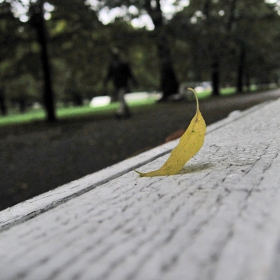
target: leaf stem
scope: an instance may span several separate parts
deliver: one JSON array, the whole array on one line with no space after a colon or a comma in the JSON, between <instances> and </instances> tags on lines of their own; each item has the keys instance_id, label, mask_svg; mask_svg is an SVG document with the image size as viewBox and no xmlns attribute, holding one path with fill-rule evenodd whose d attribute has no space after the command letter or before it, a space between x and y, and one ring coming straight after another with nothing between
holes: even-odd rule
<instances>
[{"instance_id":1,"label":"leaf stem","mask_svg":"<svg viewBox=\"0 0 280 280\"><path fill-rule=\"evenodd\" d=\"M197 94L195 90L191 88L187 88L187 90L189 90L193 92L195 96L196 100L197 113L199 110L199 105L198 98Z\"/></svg>"}]
</instances>

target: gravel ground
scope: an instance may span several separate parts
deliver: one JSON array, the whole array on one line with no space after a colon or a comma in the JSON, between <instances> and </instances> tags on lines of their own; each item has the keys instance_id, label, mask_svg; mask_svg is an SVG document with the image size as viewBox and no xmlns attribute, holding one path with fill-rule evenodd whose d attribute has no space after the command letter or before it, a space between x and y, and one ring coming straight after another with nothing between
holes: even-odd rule
<instances>
[{"instance_id":1,"label":"gravel ground","mask_svg":"<svg viewBox=\"0 0 280 280\"><path fill-rule=\"evenodd\" d=\"M162 103L150 106L134 108L132 118L120 121L115 119L112 114L100 115L92 117L61 121L57 124L49 125L41 123L0 128L0 210L4 209L34 196L123 160L140 152L164 143L166 137L175 131L187 127L195 112L195 102L182 102ZM243 110L257 104L280 97L280 89L267 92L238 95L217 98L217 97L201 100L200 105L201 111L208 125L225 117L233 110Z\"/></svg>"}]
</instances>

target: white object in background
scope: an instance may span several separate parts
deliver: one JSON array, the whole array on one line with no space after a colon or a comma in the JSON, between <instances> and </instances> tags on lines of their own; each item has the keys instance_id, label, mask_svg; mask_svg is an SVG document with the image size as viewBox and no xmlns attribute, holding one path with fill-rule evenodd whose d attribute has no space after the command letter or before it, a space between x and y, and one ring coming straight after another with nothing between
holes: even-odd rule
<instances>
[{"instance_id":1,"label":"white object in background","mask_svg":"<svg viewBox=\"0 0 280 280\"><path fill-rule=\"evenodd\" d=\"M96 97L92 98L92 99L90 103L90 107L101 107L109 105L111 102L111 97L109 96L100 96Z\"/></svg>"}]
</instances>

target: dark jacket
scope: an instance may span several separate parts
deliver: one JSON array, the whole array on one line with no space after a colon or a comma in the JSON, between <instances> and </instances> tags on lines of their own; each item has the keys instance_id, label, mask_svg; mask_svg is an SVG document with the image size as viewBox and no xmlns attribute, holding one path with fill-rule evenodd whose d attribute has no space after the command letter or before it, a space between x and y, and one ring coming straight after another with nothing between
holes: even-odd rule
<instances>
[{"instance_id":1,"label":"dark jacket","mask_svg":"<svg viewBox=\"0 0 280 280\"><path fill-rule=\"evenodd\" d=\"M107 83L111 78L113 81L114 85L117 89L124 88L128 88L128 84L129 80L135 81L134 77L128 63L124 62L120 60L115 60L110 64L106 81Z\"/></svg>"}]
</instances>

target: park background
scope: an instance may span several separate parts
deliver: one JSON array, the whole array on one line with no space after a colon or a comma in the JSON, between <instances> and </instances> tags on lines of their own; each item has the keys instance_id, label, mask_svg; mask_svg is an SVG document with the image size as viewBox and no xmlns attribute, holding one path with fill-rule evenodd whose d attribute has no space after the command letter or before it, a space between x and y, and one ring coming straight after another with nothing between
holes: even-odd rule
<instances>
[{"instance_id":1,"label":"park background","mask_svg":"<svg viewBox=\"0 0 280 280\"><path fill-rule=\"evenodd\" d=\"M200 93L200 97L208 98L201 101L208 124L224 117L232 110L244 109L266 99L258 93L278 86L280 81L280 5L279 1L250 0L194 0L186 1L132 0L114 1L52 0L48 1L38 0L0 0L0 111L0 187L1 209L115 163L141 151L161 144L170 133L186 127L195 109L193 101L173 97L180 85L195 86L207 81L211 83L211 89ZM160 93L167 97L164 104L149 99L134 104L133 118L119 122L113 118L116 103L101 108L92 108L88 106L94 97L111 96L114 101L114 91L111 84L105 91L103 83L110 60L110 53L116 46L131 66L138 83L137 92ZM266 98L273 98L268 93Z\"/></svg>"}]
</instances>

